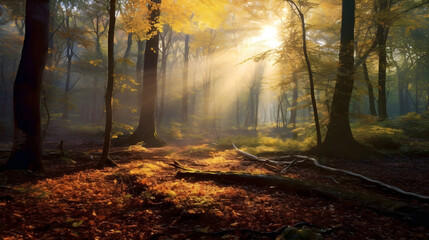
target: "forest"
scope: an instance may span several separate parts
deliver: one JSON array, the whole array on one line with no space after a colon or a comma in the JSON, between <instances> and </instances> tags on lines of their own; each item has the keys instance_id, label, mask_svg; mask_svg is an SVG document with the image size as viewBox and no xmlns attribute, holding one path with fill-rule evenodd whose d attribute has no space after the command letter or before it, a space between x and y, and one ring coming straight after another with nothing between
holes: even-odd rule
<instances>
[{"instance_id":1,"label":"forest","mask_svg":"<svg viewBox=\"0 0 429 240\"><path fill-rule=\"evenodd\" d=\"M0 0L0 239L383 239L429 239L429 0Z\"/></svg>"}]
</instances>

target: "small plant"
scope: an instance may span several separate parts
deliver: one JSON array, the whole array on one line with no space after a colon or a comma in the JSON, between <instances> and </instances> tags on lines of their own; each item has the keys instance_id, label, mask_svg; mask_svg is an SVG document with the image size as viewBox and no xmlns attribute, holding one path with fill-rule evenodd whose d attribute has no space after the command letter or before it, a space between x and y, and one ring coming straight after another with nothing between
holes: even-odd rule
<instances>
[{"instance_id":1,"label":"small plant","mask_svg":"<svg viewBox=\"0 0 429 240\"><path fill-rule=\"evenodd\" d=\"M140 142L134 145L130 145L128 148L128 151L133 152L148 152L148 149L142 146L145 144L142 142Z\"/></svg>"}]
</instances>

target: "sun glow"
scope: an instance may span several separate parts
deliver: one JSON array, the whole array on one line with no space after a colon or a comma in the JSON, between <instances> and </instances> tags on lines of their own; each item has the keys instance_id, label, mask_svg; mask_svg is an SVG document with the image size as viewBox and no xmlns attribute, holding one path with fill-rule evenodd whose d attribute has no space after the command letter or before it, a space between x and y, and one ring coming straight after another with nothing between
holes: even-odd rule
<instances>
[{"instance_id":1,"label":"sun glow","mask_svg":"<svg viewBox=\"0 0 429 240\"><path fill-rule=\"evenodd\" d=\"M274 49L279 47L282 43L278 29L278 24L268 24L263 26L262 26L260 30L258 31L258 35L256 36L252 39L252 43L260 46L263 48Z\"/></svg>"}]
</instances>

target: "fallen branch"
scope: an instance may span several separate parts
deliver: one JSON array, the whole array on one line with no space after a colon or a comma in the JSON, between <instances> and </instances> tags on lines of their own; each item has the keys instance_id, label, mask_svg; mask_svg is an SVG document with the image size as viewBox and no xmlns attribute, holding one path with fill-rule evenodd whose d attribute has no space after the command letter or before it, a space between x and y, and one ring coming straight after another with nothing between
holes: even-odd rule
<instances>
[{"instance_id":1,"label":"fallen branch","mask_svg":"<svg viewBox=\"0 0 429 240\"><path fill-rule=\"evenodd\" d=\"M429 226L429 219L425 216L429 215L429 210L425 209L421 210L411 206L405 203L363 193L355 193L332 187L285 177L281 176L260 174L256 175L243 172L206 171L201 171L186 167L175 161L172 165L179 169L176 175L177 178L191 178L199 180L210 180L230 184L248 184L256 186L269 187L273 186L284 191L293 192L300 194L317 196L336 199L340 198L361 204L369 208L378 212L417 224Z\"/></svg>"},{"instance_id":2,"label":"fallen branch","mask_svg":"<svg viewBox=\"0 0 429 240\"><path fill-rule=\"evenodd\" d=\"M363 175L353 172L341 169L339 169L320 164L315 158L299 155L294 155L290 157L296 160L291 161L287 167L280 172L283 173L292 166L291 165L297 162L312 161L314 165L320 168L331 171L344 173L364 180L378 185L386 188L393 191L409 197L413 197L418 199L427 201L429 200L429 196L419 194L411 192L406 191L399 188L382 182L377 180L372 179ZM255 160L260 158L256 156L246 152L239 150L233 143L233 147L242 155Z\"/></svg>"}]
</instances>

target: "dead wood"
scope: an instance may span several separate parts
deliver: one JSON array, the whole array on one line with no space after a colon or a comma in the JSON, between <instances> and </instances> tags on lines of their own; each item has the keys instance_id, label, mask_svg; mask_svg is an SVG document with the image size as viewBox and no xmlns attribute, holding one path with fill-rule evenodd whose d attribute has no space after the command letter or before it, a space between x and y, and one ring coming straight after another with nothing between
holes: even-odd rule
<instances>
[{"instance_id":1,"label":"dead wood","mask_svg":"<svg viewBox=\"0 0 429 240\"><path fill-rule=\"evenodd\" d=\"M314 163L315 166L329 171L340 172L352 176L357 177L368 182L375 184L388 189L394 192L398 193L407 197L412 197L418 199L418 200L429 201L429 196L423 195L416 193L406 191L399 188L382 182L377 180L372 179L363 175L353 172L342 169L338 169L321 164L314 158L306 156L298 155L292 155L288 156L283 156L279 159L294 159L289 162L283 162L289 164L280 173L285 173L292 165L298 162L310 161ZM258 161L262 161L268 163L276 162L279 166L279 161L258 158L257 156L251 154L240 150L233 144L231 145L236 149L238 153L252 160Z\"/></svg>"},{"instance_id":2,"label":"dead wood","mask_svg":"<svg viewBox=\"0 0 429 240\"><path fill-rule=\"evenodd\" d=\"M403 202L396 201L381 197L362 193L356 193L347 191L337 188L280 176L259 174L257 175L244 172L220 171L201 171L185 167L177 162L170 164L179 169L176 175L177 178L192 178L198 180L211 180L229 184L243 184L264 187L275 187L284 191L293 192L304 195L318 196L335 199L339 198L363 205L370 209L380 213L421 225L429 226L429 219L426 217L429 213L429 209L419 209L411 206Z\"/></svg>"}]
</instances>

